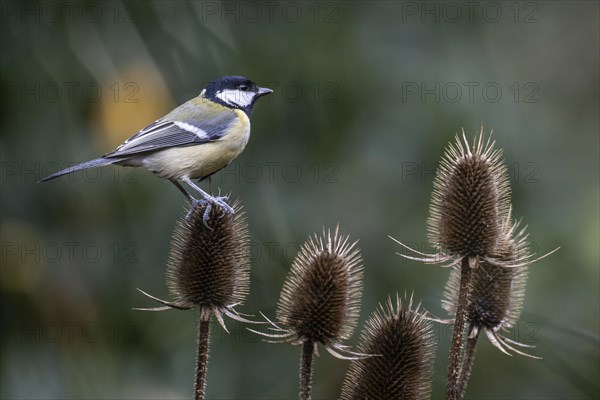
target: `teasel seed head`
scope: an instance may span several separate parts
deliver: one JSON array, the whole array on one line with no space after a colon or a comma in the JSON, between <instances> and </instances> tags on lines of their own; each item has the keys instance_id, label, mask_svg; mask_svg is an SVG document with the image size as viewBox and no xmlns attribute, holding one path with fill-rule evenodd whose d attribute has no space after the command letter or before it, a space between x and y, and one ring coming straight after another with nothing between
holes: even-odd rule
<instances>
[{"instance_id":1,"label":"teasel seed head","mask_svg":"<svg viewBox=\"0 0 600 400\"><path fill-rule=\"evenodd\" d=\"M528 347L504 337L502 333L515 325L519 318L523 305L527 276L527 265L536 261L532 259L527 240L526 226L519 230L519 221L508 226L510 218L510 211L509 218L503 225L503 232L496 250L496 254L489 258L480 260L477 268L471 272L469 299L467 309L467 321L469 337L473 338L481 332L485 334L495 347L508 354L510 350L530 357L537 358L514 348L512 345ZM460 269L454 268L450 276L444 292L443 307L451 316L455 315L459 293L460 279Z\"/></svg>"},{"instance_id":2,"label":"teasel seed head","mask_svg":"<svg viewBox=\"0 0 600 400\"><path fill-rule=\"evenodd\" d=\"M282 290L276 313L278 325L271 321L271 329L278 333L272 334L252 331L281 342L296 344L311 343L323 345L328 352L339 358L352 358L339 353L345 352L355 356L364 356L352 352L340 342L351 336L359 315L362 287L362 262L356 242L351 243L348 236L340 236L338 226L332 236L330 229L319 238L315 233L301 248L293 263Z\"/></svg>"},{"instance_id":3,"label":"teasel seed head","mask_svg":"<svg viewBox=\"0 0 600 400\"><path fill-rule=\"evenodd\" d=\"M428 399L431 392L433 366L435 355L435 339L430 322L424 313L420 313L418 304L413 310L413 296L409 299L407 307L403 309L400 298L397 294L395 307L390 297L386 306L380 306L367 321L357 351L375 356L352 361L343 384L341 395L341 400L360 399Z\"/></svg>"},{"instance_id":4,"label":"teasel seed head","mask_svg":"<svg viewBox=\"0 0 600 400\"><path fill-rule=\"evenodd\" d=\"M292 266L281 293L276 316L281 323L296 333L297 337L309 339L327 346L346 339L351 336L359 316L362 286L362 272L361 259L355 242L350 244L349 237L340 237L338 227L332 237L330 230L321 237L313 236L303 245Z\"/></svg>"},{"instance_id":5,"label":"teasel seed head","mask_svg":"<svg viewBox=\"0 0 600 400\"><path fill-rule=\"evenodd\" d=\"M500 226L506 217L510 203L510 190L506 167L501 160L502 152L494 149L495 142L491 140L491 135L486 139L482 128L479 134L474 140L473 145L469 146L463 129L462 142L457 134L455 143L448 146L442 159L435 178L428 222L428 232L431 243L441 252L452 257L467 257L472 258L483 257L494 254L500 234Z\"/></svg>"},{"instance_id":6,"label":"teasel seed head","mask_svg":"<svg viewBox=\"0 0 600 400\"><path fill-rule=\"evenodd\" d=\"M179 309L200 308L202 318L207 319L212 312L224 328L222 314L247 322L236 313L233 307L244 302L249 290L249 281L250 261L248 228L245 215L239 202L233 203L234 216L221 206L207 202L198 202L193 207L187 218L179 221L173 235L167 270L167 283L171 293L177 299L171 303L152 297L166 306L155 310L165 309L169 307Z\"/></svg>"},{"instance_id":7,"label":"teasel seed head","mask_svg":"<svg viewBox=\"0 0 600 400\"><path fill-rule=\"evenodd\" d=\"M222 207L212 206L208 215L208 225L203 222L206 204L194 208L188 222L183 221L177 228L173 237L172 247L168 263L167 280L171 293L183 303L199 307L224 307L244 302L249 290L249 237L245 214L240 209L238 202L232 206L235 212L233 219Z\"/></svg>"}]
</instances>

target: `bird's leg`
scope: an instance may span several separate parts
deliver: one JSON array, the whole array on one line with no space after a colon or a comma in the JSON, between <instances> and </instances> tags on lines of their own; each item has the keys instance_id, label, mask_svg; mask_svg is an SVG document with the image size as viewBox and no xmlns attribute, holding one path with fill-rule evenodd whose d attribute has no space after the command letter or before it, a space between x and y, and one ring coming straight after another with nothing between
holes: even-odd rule
<instances>
[{"instance_id":1,"label":"bird's leg","mask_svg":"<svg viewBox=\"0 0 600 400\"><path fill-rule=\"evenodd\" d=\"M171 182L185 195L187 199L190 203L190 207L188 213L187 213L185 218L188 223L189 221L193 210L197 204L208 201L204 199L200 200L195 199L192 195L187 192L184 188L178 181L172 180Z\"/></svg>"},{"instance_id":2,"label":"bird's leg","mask_svg":"<svg viewBox=\"0 0 600 400\"><path fill-rule=\"evenodd\" d=\"M189 178L185 177L181 180L199 193L204 199L200 201L207 201L208 205L205 211L203 219L205 226L208 227L207 223L208 219L211 209L211 205L215 204L224 209L228 215L234 216L234 212L233 208L225 201L229 198L226 196L213 196L207 193L194 183L193 183Z\"/></svg>"},{"instance_id":3,"label":"bird's leg","mask_svg":"<svg viewBox=\"0 0 600 400\"><path fill-rule=\"evenodd\" d=\"M196 199L191 196L178 181L172 180L171 181L186 197L190 203L194 204L193 203Z\"/></svg>"},{"instance_id":4,"label":"bird's leg","mask_svg":"<svg viewBox=\"0 0 600 400\"><path fill-rule=\"evenodd\" d=\"M223 200L227 200L229 198L226 196L220 196L216 197L209 194L188 178L187 177L180 179L187 184L198 193L206 200L213 203L216 203L223 207L228 211L233 213L233 209Z\"/></svg>"}]
</instances>

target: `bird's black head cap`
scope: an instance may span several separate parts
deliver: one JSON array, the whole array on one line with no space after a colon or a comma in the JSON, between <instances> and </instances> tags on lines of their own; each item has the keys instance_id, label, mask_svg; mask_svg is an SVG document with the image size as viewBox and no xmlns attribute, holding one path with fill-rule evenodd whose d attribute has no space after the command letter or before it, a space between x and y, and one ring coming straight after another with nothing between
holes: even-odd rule
<instances>
[{"instance_id":1,"label":"bird's black head cap","mask_svg":"<svg viewBox=\"0 0 600 400\"><path fill-rule=\"evenodd\" d=\"M255 101L260 97L272 93L272 89L258 87L254 82L243 76L224 76L215 80L207 85L203 92L204 97L227 107L240 109L244 111L249 115L252 111Z\"/></svg>"}]
</instances>

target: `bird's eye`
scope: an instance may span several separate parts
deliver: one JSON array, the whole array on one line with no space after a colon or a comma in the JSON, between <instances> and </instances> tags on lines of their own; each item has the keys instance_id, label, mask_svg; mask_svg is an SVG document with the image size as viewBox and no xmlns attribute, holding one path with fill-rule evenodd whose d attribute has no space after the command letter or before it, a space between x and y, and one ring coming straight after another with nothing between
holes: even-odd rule
<instances>
[{"instance_id":1,"label":"bird's eye","mask_svg":"<svg viewBox=\"0 0 600 400\"><path fill-rule=\"evenodd\" d=\"M247 85L243 84L239 86L239 90L244 91L244 92L249 90L249 87Z\"/></svg>"}]
</instances>

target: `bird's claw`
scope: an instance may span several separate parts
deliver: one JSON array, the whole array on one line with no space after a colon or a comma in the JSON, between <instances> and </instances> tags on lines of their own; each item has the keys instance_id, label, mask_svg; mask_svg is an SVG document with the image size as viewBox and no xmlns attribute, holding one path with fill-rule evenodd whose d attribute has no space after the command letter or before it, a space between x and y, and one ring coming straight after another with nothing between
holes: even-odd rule
<instances>
[{"instance_id":1,"label":"bird's claw","mask_svg":"<svg viewBox=\"0 0 600 400\"><path fill-rule=\"evenodd\" d=\"M208 222L213 205L220 207L224 210L224 215L220 217L228 216L232 218L235 212L231 206L227 203L228 197L226 196L215 196L205 200L209 202L208 203L203 216L203 224L209 229L213 230L208 224Z\"/></svg>"},{"instance_id":2,"label":"bird's claw","mask_svg":"<svg viewBox=\"0 0 600 400\"><path fill-rule=\"evenodd\" d=\"M216 204L225 210L226 214L233 215L235 212L233 208L227 203L228 197L229 196L215 196L208 202L214 202L212 203Z\"/></svg>"},{"instance_id":3,"label":"bird's claw","mask_svg":"<svg viewBox=\"0 0 600 400\"><path fill-rule=\"evenodd\" d=\"M211 230L213 229L208 224L213 205L216 205L224 210L224 214L229 216L232 218L235 213L234 209L227 203L228 197L226 196L213 196L213 197L202 199L201 200L193 199L189 210L185 218L186 221L189 225L193 210L194 210L197 205L206 205L203 215L203 223L205 227Z\"/></svg>"},{"instance_id":4,"label":"bird's claw","mask_svg":"<svg viewBox=\"0 0 600 400\"><path fill-rule=\"evenodd\" d=\"M189 224L190 224L192 215L195 209L198 205L203 205L208 200L201 199L203 200L199 200L192 198L190 200L190 206L188 211L185 217L185 221Z\"/></svg>"}]
</instances>

